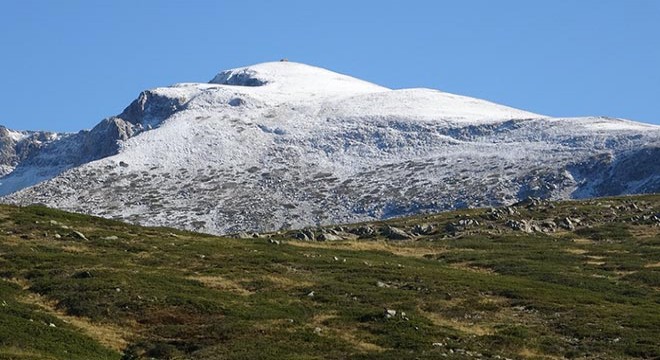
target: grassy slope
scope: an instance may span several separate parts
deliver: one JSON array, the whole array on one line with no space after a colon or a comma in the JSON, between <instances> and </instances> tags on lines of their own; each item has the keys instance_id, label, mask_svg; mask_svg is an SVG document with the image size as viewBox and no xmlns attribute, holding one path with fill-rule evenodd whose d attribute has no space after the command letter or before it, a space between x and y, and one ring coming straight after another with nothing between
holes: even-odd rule
<instances>
[{"instance_id":1,"label":"grassy slope","mask_svg":"<svg viewBox=\"0 0 660 360\"><path fill-rule=\"evenodd\" d=\"M107 359L158 358L249 359L274 358L309 359L355 358L359 359L446 358L652 358L660 355L660 229L642 216L660 214L660 195L515 208L518 213L494 220L486 210L472 210L394 220L370 226L377 229L388 224L407 230L416 224L433 224L432 234L407 241L386 241L379 235L341 242L305 242L292 240L292 233L277 234L281 246L263 238L244 240L208 236L165 229L142 228L111 221L36 207L0 207L0 359ZM509 229L505 224L510 219L558 219L567 216L582 219L583 226L574 231L527 234ZM455 231L447 231L447 224L471 218L479 222ZM384 309L397 310L397 314L387 319ZM74 229L83 233L88 241L71 233ZM364 225L347 225L345 231Z\"/></svg>"}]
</instances>

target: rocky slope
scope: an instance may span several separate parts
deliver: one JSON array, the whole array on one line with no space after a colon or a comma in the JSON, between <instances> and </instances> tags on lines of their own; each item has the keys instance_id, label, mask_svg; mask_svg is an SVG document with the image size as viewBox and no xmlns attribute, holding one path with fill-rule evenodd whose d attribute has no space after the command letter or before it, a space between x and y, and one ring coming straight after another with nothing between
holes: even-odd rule
<instances>
[{"instance_id":1,"label":"rocky slope","mask_svg":"<svg viewBox=\"0 0 660 360\"><path fill-rule=\"evenodd\" d=\"M32 157L40 151L45 145L58 139L60 136L59 134L44 132L14 131L0 125L0 176L4 176L11 173L20 164L27 159Z\"/></svg>"},{"instance_id":2,"label":"rocky slope","mask_svg":"<svg viewBox=\"0 0 660 360\"><path fill-rule=\"evenodd\" d=\"M510 204L530 196L553 199L581 198L660 191L660 127L618 119L598 117L556 119L479 100L428 89L392 90L322 69L296 63L282 62L263 64L221 72L208 83L188 83L145 91L118 116L106 119L90 131L63 136L29 155L0 180L4 201L18 204L41 203L58 208L150 225L165 225L214 233L270 230L361 221L456 208Z\"/></svg>"}]
</instances>

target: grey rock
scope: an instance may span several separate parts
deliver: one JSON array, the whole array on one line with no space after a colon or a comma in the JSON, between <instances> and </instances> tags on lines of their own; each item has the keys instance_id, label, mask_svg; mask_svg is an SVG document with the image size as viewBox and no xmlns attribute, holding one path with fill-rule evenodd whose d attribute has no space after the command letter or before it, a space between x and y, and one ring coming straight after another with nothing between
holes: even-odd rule
<instances>
[{"instance_id":1,"label":"grey rock","mask_svg":"<svg viewBox=\"0 0 660 360\"><path fill-rule=\"evenodd\" d=\"M376 232L373 227L369 226L361 226L347 230L351 233L363 238L375 236Z\"/></svg>"},{"instance_id":2,"label":"grey rock","mask_svg":"<svg viewBox=\"0 0 660 360\"><path fill-rule=\"evenodd\" d=\"M312 241L316 240L316 236L314 232L309 229L304 229L297 232L293 235L293 237L299 240L306 241Z\"/></svg>"},{"instance_id":3,"label":"grey rock","mask_svg":"<svg viewBox=\"0 0 660 360\"><path fill-rule=\"evenodd\" d=\"M391 318L395 317L397 315L397 311L392 309L385 309L384 313L384 317L388 319Z\"/></svg>"},{"instance_id":4,"label":"grey rock","mask_svg":"<svg viewBox=\"0 0 660 360\"><path fill-rule=\"evenodd\" d=\"M478 226L479 224L477 220L471 219L467 218L469 219L462 219L458 221L458 225L463 227L465 228L473 226Z\"/></svg>"},{"instance_id":5,"label":"grey rock","mask_svg":"<svg viewBox=\"0 0 660 360\"><path fill-rule=\"evenodd\" d=\"M514 204L514 206L519 207L525 207L531 209L538 207L544 204L543 200L539 198L531 196L530 196Z\"/></svg>"},{"instance_id":6,"label":"grey rock","mask_svg":"<svg viewBox=\"0 0 660 360\"><path fill-rule=\"evenodd\" d=\"M387 237L388 239L393 240L406 240L411 239L414 237L403 230L395 227L389 226L383 230L383 235Z\"/></svg>"},{"instance_id":7,"label":"grey rock","mask_svg":"<svg viewBox=\"0 0 660 360\"><path fill-rule=\"evenodd\" d=\"M570 218L566 217L559 221L559 226L567 230L573 231L574 229L575 231L575 226L574 222Z\"/></svg>"},{"instance_id":8,"label":"grey rock","mask_svg":"<svg viewBox=\"0 0 660 360\"><path fill-rule=\"evenodd\" d=\"M72 230L70 234L70 236L75 238L87 241L89 241L87 237L82 233L78 231L74 230Z\"/></svg>"},{"instance_id":9,"label":"grey rock","mask_svg":"<svg viewBox=\"0 0 660 360\"><path fill-rule=\"evenodd\" d=\"M526 233L530 233L534 232L534 231L531 225L525 220L509 220L504 224L509 227L515 230L518 230Z\"/></svg>"},{"instance_id":10,"label":"grey rock","mask_svg":"<svg viewBox=\"0 0 660 360\"><path fill-rule=\"evenodd\" d=\"M433 233L435 229L433 225L427 224L417 224L412 228L412 233L416 235L429 235Z\"/></svg>"},{"instance_id":11,"label":"grey rock","mask_svg":"<svg viewBox=\"0 0 660 360\"><path fill-rule=\"evenodd\" d=\"M316 240L316 236L314 232L312 230L308 229L305 229L301 231L310 241L312 241Z\"/></svg>"},{"instance_id":12,"label":"grey rock","mask_svg":"<svg viewBox=\"0 0 660 360\"><path fill-rule=\"evenodd\" d=\"M556 231L557 227L557 224L552 220L545 220L540 222L539 221L538 225L543 232L552 232Z\"/></svg>"},{"instance_id":13,"label":"grey rock","mask_svg":"<svg viewBox=\"0 0 660 360\"><path fill-rule=\"evenodd\" d=\"M330 233L322 233L317 239L320 241L339 241L343 240L343 238L337 235Z\"/></svg>"},{"instance_id":14,"label":"grey rock","mask_svg":"<svg viewBox=\"0 0 660 360\"><path fill-rule=\"evenodd\" d=\"M246 102L244 99L240 98L234 98L229 101L229 105L234 107L243 106L247 103Z\"/></svg>"},{"instance_id":15,"label":"grey rock","mask_svg":"<svg viewBox=\"0 0 660 360\"><path fill-rule=\"evenodd\" d=\"M295 233L293 237L296 239L304 241L310 241L310 239L305 232L300 231L300 232Z\"/></svg>"},{"instance_id":16,"label":"grey rock","mask_svg":"<svg viewBox=\"0 0 660 360\"><path fill-rule=\"evenodd\" d=\"M72 275L72 278L81 279L93 278L93 274L89 271L81 271Z\"/></svg>"}]
</instances>

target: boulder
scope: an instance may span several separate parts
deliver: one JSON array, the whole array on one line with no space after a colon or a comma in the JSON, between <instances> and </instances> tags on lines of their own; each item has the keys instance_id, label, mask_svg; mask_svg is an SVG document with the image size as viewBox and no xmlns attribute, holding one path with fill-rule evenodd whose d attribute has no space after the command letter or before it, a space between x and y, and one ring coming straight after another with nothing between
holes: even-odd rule
<instances>
[{"instance_id":1,"label":"boulder","mask_svg":"<svg viewBox=\"0 0 660 360\"><path fill-rule=\"evenodd\" d=\"M383 234L385 236L389 239L392 240L407 240L412 238L413 236L409 234L403 230L395 227L389 226L388 227L384 229Z\"/></svg>"},{"instance_id":2,"label":"boulder","mask_svg":"<svg viewBox=\"0 0 660 360\"><path fill-rule=\"evenodd\" d=\"M370 226L358 226L360 227L349 229L348 232L349 232L360 237L371 237L375 235L376 231Z\"/></svg>"},{"instance_id":3,"label":"boulder","mask_svg":"<svg viewBox=\"0 0 660 360\"><path fill-rule=\"evenodd\" d=\"M549 203L548 202L536 197L527 197L521 201L514 204L513 206L520 207L525 207L529 209L532 209L541 206L548 205Z\"/></svg>"},{"instance_id":4,"label":"boulder","mask_svg":"<svg viewBox=\"0 0 660 360\"><path fill-rule=\"evenodd\" d=\"M83 279L92 278L93 276L91 272L89 271L81 271L72 275L72 278L79 279Z\"/></svg>"},{"instance_id":5,"label":"boulder","mask_svg":"<svg viewBox=\"0 0 660 360\"><path fill-rule=\"evenodd\" d=\"M343 238L337 235L330 233L322 233L318 238L319 241L338 241L343 240Z\"/></svg>"},{"instance_id":6,"label":"boulder","mask_svg":"<svg viewBox=\"0 0 660 360\"><path fill-rule=\"evenodd\" d=\"M412 233L416 235L429 235L433 233L435 229L433 225L427 224L417 224L412 228Z\"/></svg>"},{"instance_id":7,"label":"boulder","mask_svg":"<svg viewBox=\"0 0 660 360\"><path fill-rule=\"evenodd\" d=\"M384 317L388 319L391 318L395 317L397 313L397 311L392 309L385 309L384 312Z\"/></svg>"},{"instance_id":8,"label":"boulder","mask_svg":"<svg viewBox=\"0 0 660 360\"><path fill-rule=\"evenodd\" d=\"M572 231L575 230L575 225L573 221L570 218L566 217L559 221L559 226L564 229Z\"/></svg>"},{"instance_id":9,"label":"boulder","mask_svg":"<svg viewBox=\"0 0 660 360\"><path fill-rule=\"evenodd\" d=\"M305 235L309 240L313 241L316 239L316 235L315 234L312 230L308 229L305 229L300 232Z\"/></svg>"},{"instance_id":10,"label":"boulder","mask_svg":"<svg viewBox=\"0 0 660 360\"><path fill-rule=\"evenodd\" d=\"M74 230L68 235L71 236L71 237L87 241L89 241L87 237L82 233L78 231Z\"/></svg>"},{"instance_id":11,"label":"boulder","mask_svg":"<svg viewBox=\"0 0 660 360\"><path fill-rule=\"evenodd\" d=\"M297 232L292 236L296 239L304 241L310 241L310 239L304 231L301 231Z\"/></svg>"},{"instance_id":12,"label":"boulder","mask_svg":"<svg viewBox=\"0 0 660 360\"><path fill-rule=\"evenodd\" d=\"M377 287L382 288L388 288L391 286L381 281L377 281L376 284Z\"/></svg>"},{"instance_id":13,"label":"boulder","mask_svg":"<svg viewBox=\"0 0 660 360\"><path fill-rule=\"evenodd\" d=\"M546 232L555 232L557 228L557 224L552 220L545 220L539 223L539 224L541 231Z\"/></svg>"},{"instance_id":14,"label":"boulder","mask_svg":"<svg viewBox=\"0 0 660 360\"><path fill-rule=\"evenodd\" d=\"M509 220L504 224L507 226L515 230L523 231L523 232L527 233L531 233L534 231L532 227L528 221L524 220Z\"/></svg>"}]
</instances>

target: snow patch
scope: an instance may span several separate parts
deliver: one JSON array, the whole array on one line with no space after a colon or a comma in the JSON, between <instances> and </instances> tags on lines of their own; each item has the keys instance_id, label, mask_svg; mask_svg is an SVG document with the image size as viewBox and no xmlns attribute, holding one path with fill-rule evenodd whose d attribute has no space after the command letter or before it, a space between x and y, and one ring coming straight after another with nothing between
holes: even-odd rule
<instances>
[{"instance_id":1,"label":"snow patch","mask_svg":"<svg viewBox=\"0 0 660 360\"><path fill-rule=\"evenodd\" d=\"M24 139L28 136L26 133L5 129L7 130L7 134L13 141L18 142Z\"/></svg>"}]
</instances>

